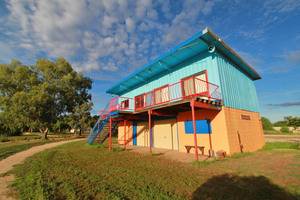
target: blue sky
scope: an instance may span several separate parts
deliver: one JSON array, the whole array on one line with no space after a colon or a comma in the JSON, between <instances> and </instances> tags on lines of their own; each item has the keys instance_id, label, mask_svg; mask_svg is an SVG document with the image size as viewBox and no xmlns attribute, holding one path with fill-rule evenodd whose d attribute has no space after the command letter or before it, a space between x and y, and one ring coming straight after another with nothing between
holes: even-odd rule
<instances>
[{"instance_id":1,"label":"blue sky","mask_svg":"<svg viewBox=\"0 0 300 200\"><path fill-rule=\"evenodd\" d=\"M166 0L132 0L128 1L122 0L56 0L48 1L28 0L24 1L10 0L0 2L0 63L10 63L12 59L16 59L25 64L34 64L37 58L44 57L53 60L61 56L65 57L77 71L81 71L94 80L92 92L94 105L94 115L105 106L111 97L104 91L130 74L187 39L207 26L221 38L260 74L264 78L255 82L262 116L269 118L273 122L282 120L284 116L300 116L300 0L272 0L268 1L256 0L249 1L235 0L230 1L220 0L211 1L195 0L170 1Z\"/></svg>"}]
</instances>

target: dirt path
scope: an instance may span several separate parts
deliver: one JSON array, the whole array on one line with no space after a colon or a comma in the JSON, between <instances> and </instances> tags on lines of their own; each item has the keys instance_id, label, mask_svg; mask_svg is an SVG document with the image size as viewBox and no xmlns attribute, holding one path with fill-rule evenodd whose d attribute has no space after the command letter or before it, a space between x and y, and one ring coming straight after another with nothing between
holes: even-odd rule
<instances>
[{"instance_id":1,"label":"dirt path","mask_svg":"<svg viewBox=\"0 0 300 200\"><path fill-rule=\"evenodd\" d=\"M12 169L14 165L23 163L25 159L37 153L46 149L48 149L67 143L77 141L86 140L86 137L82 139L71 140L58 142L43 145L30 148L30 149L17 153L5 159L0 161L0 175L7 172ZM0 200L9 199L14 199L10 197L6 196L12 193L12 191L7 186L13 181L14 177L13 175L9 175L9 176L0 177Z\"/></svg>"},{"instance_id":2,"label":"dirt path","mask_svg":"<svg viewBox=\"0 0 300 200\"><path fill-rule=\"evenodd\" d=\"M300 143L300 135L265 135L265 141L268 142L287 142Z\"/></svg>"}]
</instances>

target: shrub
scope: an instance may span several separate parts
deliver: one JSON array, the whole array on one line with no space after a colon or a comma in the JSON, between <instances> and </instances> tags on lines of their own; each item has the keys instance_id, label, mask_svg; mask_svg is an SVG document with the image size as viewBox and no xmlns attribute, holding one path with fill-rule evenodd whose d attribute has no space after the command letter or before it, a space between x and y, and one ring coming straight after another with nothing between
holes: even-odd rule
<instances>
[{"instance_id":1,"label":"shrub","mask_svg":"<svg viewBox=\"0 0 300 200\"><path fill-rule=\"evenodd\" d=\"M2 138L1 137L0 142L6 142L10 141L10 140L6 138Z\"/></svg>"},{"instance_id":2,"label":"shrub","mask_svg":"<svg viewBox=\"0 0 300 200\"><path fill-rule=\"evenodd\" d=\"M273 125L268 118L262 117L261 119L262 125L264 130L273 130Z\"/></svg>"},{"instance_id":3,"label":"shrub","mask_svg":"<svg viewBox=\"0 0 300 200\"><path fill-rule=\"evenodd\" d=\"M291 132L288 127L285 126L281 128L280 131L284 133L291 133Z\"/></svg>"}]
</instances>

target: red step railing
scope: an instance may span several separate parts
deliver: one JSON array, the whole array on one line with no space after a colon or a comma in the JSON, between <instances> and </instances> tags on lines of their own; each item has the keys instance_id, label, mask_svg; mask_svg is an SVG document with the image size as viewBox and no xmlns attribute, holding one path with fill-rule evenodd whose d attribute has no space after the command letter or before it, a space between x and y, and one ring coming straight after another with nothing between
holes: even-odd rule
<instances>
[{"instance_id":1,"label":"red step railing","mask_svg":"<svg viewBox=\"0 0 300 200\"><path fill-rule=\"evenodd\" d=\"M109 113L117 110L134 111L134 100L133 98L121 97L116 97L112 99L111 98L107 111L105 112L109 112ZM101 110L99 114L100 117L103 112L103 110ZM102 115L105 116L107 115Z\"/></svg>"}]
</instances>

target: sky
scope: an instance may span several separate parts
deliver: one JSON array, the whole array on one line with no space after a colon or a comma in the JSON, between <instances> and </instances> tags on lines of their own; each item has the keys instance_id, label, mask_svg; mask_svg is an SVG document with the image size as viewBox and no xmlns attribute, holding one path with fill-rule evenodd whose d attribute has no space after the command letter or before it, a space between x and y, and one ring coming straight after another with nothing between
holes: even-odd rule
<instances>
[{"instance_id":1,"label":"sky","mask_svg":"<svg viewBox=\"0 0 300 200\"><path fill-rule=\"evenodd\" d=\"M300 0L271 0L267 1L259 0L213 0L209 1L201 0L96 0L0 0L0 63L9 64L12 59L17 59L25 65L34 64L37 58L45 57L53 61L57 58L62 56L70 62L75 70L83 72L85 76L91 77L94 82L92 92L94 105L93 114L104 108L111 98L105 91L132 73L189 38L206 27L210 28L215 33L259 73L263 78L255 82L260 108L261 116L269 118L273 122L283 120L284 116L300 116Z\"/></svg>"}]
</instances>

